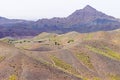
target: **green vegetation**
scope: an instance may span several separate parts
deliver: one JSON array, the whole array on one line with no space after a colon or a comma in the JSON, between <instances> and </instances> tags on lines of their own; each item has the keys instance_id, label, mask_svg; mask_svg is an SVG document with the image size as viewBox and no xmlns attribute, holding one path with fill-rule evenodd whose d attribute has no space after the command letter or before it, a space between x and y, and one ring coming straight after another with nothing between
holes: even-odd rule
<instances>
[{"instance_id":1,"label":"green vegetation","mask_svg":"<svg viewBox=\"0 0 120 80\"><path fill-rule=\"evenodd\" d=\"M52 60L53 60L55 65L71 73L76 74L77 74L76 70L69 64L68 64L65 62L54 56L50 56Z\"/></svg>"},{"instance_id":2,"label":"green vegetation","mask_svg":"<svg viewBox=\"0 0 120 80\"><path fill-rule=\"evenodd\" d=\"M100 78L96 77L94 77L93 80L102 80Z\"/></svg>"},{"instance_id":3,"label":"green vegetation","mask_svg":"<svg viewBox=\"0 0 120 80\"><path fill-rule=\"evenodd\" d=\"M79 60L83 62L83 64L84 64L88 67L92 69L94 68L90 60L90 58L87 54L83 53L77 53L76 55Z\"/></svg>"},{"instance_id":4,"label":"green vegetation","mask_svg":"<svg viewBox=\"0 0 120 80\"><path fill-rule=\"evenodd\" d=\"M55 65L55 66L59 67L72 74L76 76L77 77L82 78L84 80L90 80L87 78L85 78L81 76L80 75L71 65L58 58L55 56L50 56ZM86 61L84 62L88 64L86 65L89 65L92 69L93 67L91 63L90 64L90 59L88 58L89 57L83 54L82 56L79 56L81 54L78 54L79 58L81 59L81 57L85 57L86 59L85 58ZM93 80L101 80L99 78L95 77L94 76ZM84 60L83 58L82 60Z\"/></svg>"},{"instance_id":5,"label":"green vegetation","mask_svg":"<svg viewBox=\"0 0 120 80\"><path fill-rule=\"evenodd\" d=\"M0 41L11 44L13 44L15 40L13 39L6 38L2 38L1 40L0 38Z\"/></svg>"},{"instance_id":6,"label":"green vegetation","mask_svg":"<svg viewBox=\"0 0 120 80\"><path fill-rule=\"evenodd\" d=\"M14 44L18 43L22 44L23 43L30 43L32 41L27 39L26 39L23 39L19 40L13 41Z\"/></svg>"},{"instance_id":7,"label":"green vegetation","mask_svg":"<svg viewBox=\"0 0 120 80\"><path fill-rule=\"evenodd\" d=\"M88 78L82 78L82 80L101 80L101 79L97 77L94 77L90 79Z\"/></svg>"},{"instance_id":8,"label":"green vegetation","mask_svg":"<svg viewBox=\"0 0 120 80\"><path fill-rule=\"evenodd\" d=\"M4 60L6 58L4 56L0 56L0 61Z\"/></svg>"},{"instance_id":9,"label":"green vegetation","mask_svg":"<svg viewBox=\"0 0 120 80\"><path fill-rule=\"evenodd\" d=\"M41 58L36 58L34 57L35 60L39 61L44 64L46 65L50 65L51 67L52 64L45 60Z\"/></svg>"},{"instance_id":10,"label":"green vegetation","mask_svg":"<svg viewBox=\"0 0 120 80\"><path fill-rule=\"evenodd\" d=\"M12 74L9 78L9 80L17 80L17 76L13 74L13 76Z\"/></svg>"},{"instance_id":11,"label":"green vegetation","mask_svg":"<svg viewBox=\"0 0 120 80\"><path fill-rule=\"evenodd\" d=\"M60 43L56 42L55 41L55 45L60 45Z\"/></svg>"},{"instance_id":12,"label":"green vegetation","mask_svg":"<svg viewBox=\"0 0 120 80\"><path fill-rule=\"evenodd\" d=\"M66 43L70 43L75 41L71 39L72 40L70 40Z\"/></svg>"},{"instance_id":13,"label":"green vegetation","mask_svg":"<svg viewBox=\"0 0 120 80\"><path fill-rule=\"evenodd\" d=\"M102 51L101 49L90 46L87 45L86 47L90 50L96 53L102 54L104 56L108 57L112 59L120 60L120 54L116 52L111 50L111 49L104 47Z\"/></svg>"}]
</instances>

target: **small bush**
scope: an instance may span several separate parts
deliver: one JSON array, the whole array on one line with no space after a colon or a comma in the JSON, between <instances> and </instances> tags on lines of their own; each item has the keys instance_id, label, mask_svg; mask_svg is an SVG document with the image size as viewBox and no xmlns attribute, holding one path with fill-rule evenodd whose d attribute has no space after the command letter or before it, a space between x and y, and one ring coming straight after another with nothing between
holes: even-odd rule
<instances>
[{"instance_id":1,"label":"small bush","mask_svg":"<svg viewBox=\"0 0 120 80\"><path fill-rule=\"evenodd\" d=\"M74 40L70 40L66 43L70 43L75 41Z\"/></svg>"},{"instance_id":2,"label":"small bush","mask_svg":"<svg viewBox=\"0 0 120 80\"><path fill-rule=\"evenodd\" d=\"M55 45L61 45L57 42L55 42Z\"/></svg>"}]
</instances>

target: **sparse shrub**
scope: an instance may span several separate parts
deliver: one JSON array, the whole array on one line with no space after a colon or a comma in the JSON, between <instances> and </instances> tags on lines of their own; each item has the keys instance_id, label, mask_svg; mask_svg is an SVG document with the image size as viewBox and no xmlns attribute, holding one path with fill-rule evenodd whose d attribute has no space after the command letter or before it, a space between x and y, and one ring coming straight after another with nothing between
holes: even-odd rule
<instances>
[{"instance_id":1,"label":"sparse shrub","mask_svg":"<svg viewBox=\"0 0 120 80\"><path fill-rule=\"evenodd\" d=\"M26 40L22 41L25 42L26 42Z\"/></svg>"},{"instance_id":2,"label":"sparse shrub","mask_svg":"<svg viewBox=\"0 0 120 80\"><path fill-rule=\"evenodd\" d=\"M6 58L4 56L0 56L0 61L4 60Z\"/></svg>"},{"instance_id":3,"label":"sparse shrub","mask_svg":"<svg viewBox=\"0 0 120 80\"><path fill-rule=\"evenodd\" d=\"M55 45L61 45L57 42L55 42Z\"/></svg>"},{"instance_id":4,"label":"sparse shrub","mask_svg":"<svg viewBox=\"0 0 120 80\"><path fill-rule=\"evenodd\" d=\"M23 41L18 42L21 44L22 42Z\"/></svg>"},{"instance_id":5,"label":"sparse shrub","mask_svg":"<svg viewBox=\"0 0 120 80\"><path fill-rule=\"evenodd\" d=\"M66 43L70 43L75 41L74 40L70 40Z\"/></svg>"},{"instance_id":6,"label":"sparse shrub","mask_svg":"<svg viewBox=\"0 0 120 80\"><path fill-rule=\"evenodd\" d=\"M26 41L29 42L31 41Z\"/></svg>"},{"instance_id":7,"label":"sparse shrub","mask_svg":"<svg viewBox=\"0 0 120 80\"><path fill-rule=\"evenodd\" d=\"M76 54L78 59L84 63L82 64L84 64L88 67L92 69L94 68L90 60L90 58L87 54L83 53L78 53Z\"/></svg>"},{"instance_id":8,"label":"sparse shrub","mask_svg":"<svg viewBox=\"0 0 120 80\"><path fill-rule=\"evenodd\" d=\"M37 41L38 43L42 43L44 41Z\"/></svg>"},{"instance_id":9,"label":"sparse shrub","mask_svg":"<svg viewBox=\"0 0 120 80\"><path fill-rule=\"evenodd\" d=\"M15 41L16 40L14 40L7 38L2 38L4 39L0 39L0 41L5 42L11 44Z\"/></svg>"}]
</instances>

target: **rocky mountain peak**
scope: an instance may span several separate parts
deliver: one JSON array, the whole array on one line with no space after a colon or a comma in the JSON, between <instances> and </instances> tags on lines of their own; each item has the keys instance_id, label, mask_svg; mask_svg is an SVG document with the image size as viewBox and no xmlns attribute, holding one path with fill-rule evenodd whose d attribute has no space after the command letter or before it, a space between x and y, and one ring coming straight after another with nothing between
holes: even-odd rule
<instances>
[{"instance_id":1,"label":"rocky mountain peak","mask_svg":"<svg viewBox=\"0 0 120 80\"><path fill-rule=\"evenodd\" d=\"M87 6L83 8L83 10L88 11L95 11L97 10L89 5L87 5Z\"/></svg>"}]
</instances>

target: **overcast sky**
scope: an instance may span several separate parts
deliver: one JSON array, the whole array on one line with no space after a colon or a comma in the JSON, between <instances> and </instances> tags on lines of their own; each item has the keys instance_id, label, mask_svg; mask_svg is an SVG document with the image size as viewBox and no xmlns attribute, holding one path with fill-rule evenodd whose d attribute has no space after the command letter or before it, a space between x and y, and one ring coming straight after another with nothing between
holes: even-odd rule
<instances>
[{"instance_id":1,"label":"overcast sky","mask_svg":"<svg viewBox=\"0 0 120 80\"><path fill-rule=\"evenodd\" d=\"M76 10L81 9L87 5L90 5L98 10L103 12L109 15L113 16L117 18L120 18L120 0L0 0L0 16L5 17L12 19L20 19L35 20L43 18L61 17L65 17L69 15L75 11Z\"/></svg>"}]
</instances>

